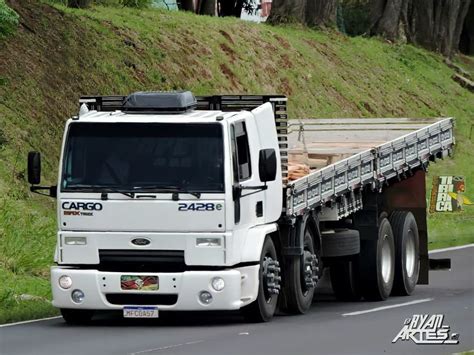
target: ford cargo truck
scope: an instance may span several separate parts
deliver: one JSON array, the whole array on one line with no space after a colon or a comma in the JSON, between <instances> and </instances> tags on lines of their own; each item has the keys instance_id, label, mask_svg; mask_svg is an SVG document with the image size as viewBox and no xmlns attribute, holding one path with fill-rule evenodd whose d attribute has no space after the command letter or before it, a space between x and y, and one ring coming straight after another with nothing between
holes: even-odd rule
<instances>
[{"instance_id":1,"label":"ford cargo truck","mask_svg":"<svg viewBox=\"0 0 474 355\"><path fill-rule=\"evenodd\" d=\"M28 158L28 176L32 191L56 197L58 226L55 265L51 270L53 305L59 308L67 323L89 322L95 311L120 310L124 317L151 318L168 311L240 310L249 321L269 321L278 309L290 313L305 313L309 308L324 268L328 268L333 290L339 300L384 300L392 294L410 295L417 285L428 283L428 267L425 174L428 164L449 154L454 144L452 119L314 119L294 120L287 118L287 98L279 95L194 96L189 92L140 92L125 96L86 96L81 98L79 114L66 121L57 186L40 186L41 157L39 152L30 152Z\"/></svg>"}]
</instances>

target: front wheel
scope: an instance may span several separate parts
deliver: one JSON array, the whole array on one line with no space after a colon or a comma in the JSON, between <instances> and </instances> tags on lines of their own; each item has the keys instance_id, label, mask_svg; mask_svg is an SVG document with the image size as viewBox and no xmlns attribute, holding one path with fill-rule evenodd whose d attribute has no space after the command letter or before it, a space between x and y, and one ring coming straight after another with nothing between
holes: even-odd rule
<instances>
[{"instance_id":1,"label":"front wheel","mask_svg":"<svg viewBox=\"0 0 474 355\"><path fill-rule=\"evenodd\" d=\"M87 310L69 309L65 309L61 308L60 311L62 315L63 318L67 324L75 325L79 325L86 324L90 322L93 316L94 312L93 310Z\"/></svg>"},{"instance_id":2,"label":"front wheel","mask_svg":"<svg viewBox=\"0 0 474 355\"><path fill-rule=\"evenodd\" d=\"M320 253L315 246L313 233L309 225L306 225L304 235L304 246L303 255L299 257L294 257L290 260L288 265L289 287L287 291L288 302L287 307L289 312L297 314L303 314L307 312L311 306L316 284L319 277L319 257Z\"/></svg>"},{"instance_id":3,"label":"front wheel","mask_svg":"<svg viewBox=\"0 0 474 355\"><path fill-rule=\"evenodd\" d=\"M243 308L243 314L246 320L252 322L266 322L271 320L275 313L277 306L280 289L280 283L281 279L280 274L280 268L276 249L271 237L267 236L264 242L260 259L259 278L259 288L257 298L253 303Z\"/></svg>"}]
</instances>

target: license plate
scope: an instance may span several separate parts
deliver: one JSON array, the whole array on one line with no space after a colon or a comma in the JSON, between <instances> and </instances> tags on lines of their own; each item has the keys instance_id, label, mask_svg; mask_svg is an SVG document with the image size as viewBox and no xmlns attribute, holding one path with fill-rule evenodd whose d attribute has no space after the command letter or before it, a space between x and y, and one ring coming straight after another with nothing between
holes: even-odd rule
<instances>
[{"instance_id":1,"label":"license plate","mask_svg":"<svg viewBox=\"0 0 474 355\"><path fill-rule=\"evenodd\" d=\"M159 289L158 276L141 275L121 275L121 289L124 290L148 291L155 291Z\"/></svg>"},{"instance_id":2,"label":"license plate","mask_svg":"<svg viewBox=\"0 0 474 355\"><path fill-rule=\"evenodd\" d=\"M158 308L156 307L134 306L128 306L123 308L123 317L126 318L157 318L159 317Z\"/></svg>"}]
</instances>

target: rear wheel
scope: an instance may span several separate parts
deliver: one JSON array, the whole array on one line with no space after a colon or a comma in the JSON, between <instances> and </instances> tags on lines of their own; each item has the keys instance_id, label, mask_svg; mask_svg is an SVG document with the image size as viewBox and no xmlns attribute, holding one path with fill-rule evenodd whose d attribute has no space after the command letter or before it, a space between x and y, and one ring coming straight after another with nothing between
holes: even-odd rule
<instances>
[{"instance_id":1,"label":"rear wheel","mask_svg":"<svg viewBox=\"0 0 474 355\"><path fill-rule=\"evenodd\" d=\"M62 316L66 323L74 325L86 324L90 322L93 316L94 312L93 310L88 310L68 309L60 309Z\"/></svg>"},{"instance_id":2,"label":"rear wheel","mask_svg":"<svg viewBox=\"0 0 474 355\"><path fill-rule=\"evenodd\" d=\"M395 263L395 250L393 233L389 222L387 218L382 218L376 235L372 239L361 241L360 266L361 290L365 299L370 300L384 300L389 297L393 287Z\"/></svg>"},{"instance_id":3,"label":"rear wheel","mask_svg":"<svg viewBox=\"0 0 474 355\"><path fill-rule=\"evenodd\" d=\"M311 306L315 288L319 275L319 266L320 254L315 246L313 233L308 223L305 228L304 237L304 248L303 255L299 257L295 257L289 261L288 271L290 286L288 290L288 301L287 308L291 313L304 314Z\"/></svg>"},{"instance_id":4,"label":"rear wheel","mask_svg":"<svg viewBox=\"0 0 474 355\"><path fill-rule=\"evenodd\" d=\"M392 293L398 295L409 295L413 292L418 281L420 267L419 248L419 236L416 221L412 213L407 211L396 211L391 214L390 219L393 231L395 242L395 272L394 285Z\"/></svg>"},{"instance_id":5,"label":"rear wheel","mask_svg":"<svg viewBox=\"0 0 474 355\"><path fill-rule=\"evenodd\" d=\"M361 299L361 294L357 260L342 260L340 261L335 261L330 267L330 277L333 290L337 299L343 301L357 301Z\"/></svg>"},{"instance_id":6,"label":"rear wheel","mask_svg":"<svg viewBox=\"0 0 474 355\"><path fill-rule=\"evenodd\" d=\"M280 274L280 268L276 249L271 237L267 236L263 246L260 260L259 277L259 289L257 299L251 304L243 308L242 312L247 321L256 322L267 322L273 317L276 310L280 288L280 283L281 279Z\"/></svg>"}]
</instances>

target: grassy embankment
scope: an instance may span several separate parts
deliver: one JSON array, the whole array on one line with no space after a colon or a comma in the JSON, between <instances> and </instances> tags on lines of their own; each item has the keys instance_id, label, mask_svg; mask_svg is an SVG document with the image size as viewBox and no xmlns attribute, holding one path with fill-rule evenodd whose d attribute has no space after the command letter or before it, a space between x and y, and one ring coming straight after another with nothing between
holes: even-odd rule
<instances>
[{"instance_id":1,"label":"grassy embankment","mask_svg":"<svg viewBox=\"0 0 474 355\"><path fill-rule=\"evenodd\" d=\"M185 88L200 94L223 93L283 93L290 97L289 108L291 117L406 117L453 116L457 118L457 144L455 158L432 166L430 178L436 173L463 174L467 179L468 196L474 199L474 143L468 137L474 114L474 96L451 80L452 70L445 65L440 57L409 45L391 45L377 39L349 38L334 32L319 32L293 27L277 28L243 22L235 19L222 19L153 10L95 8L85 11L38 5L36 1L15 1L11 3L20 15L21 25L17 33L0 43L0 272L2 279L0 290L0 323L55 314L55 310L44 299L22 300L21 295L26 294L49 299L48 268L52 263L55 240L54 200L29 194L25 180L25 156L30 149L43 152L44 183L54 183L63 121L77 110L77 99L80 94L125 94L137 90L167 90ZM466 206L466 212L459 214L441 214L429 217L430 248L474 242L474 208ZM459 58L461 65L472 68L473 58Z\"/></svg>"}]
</instances>

